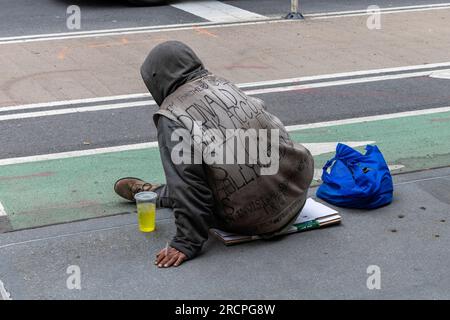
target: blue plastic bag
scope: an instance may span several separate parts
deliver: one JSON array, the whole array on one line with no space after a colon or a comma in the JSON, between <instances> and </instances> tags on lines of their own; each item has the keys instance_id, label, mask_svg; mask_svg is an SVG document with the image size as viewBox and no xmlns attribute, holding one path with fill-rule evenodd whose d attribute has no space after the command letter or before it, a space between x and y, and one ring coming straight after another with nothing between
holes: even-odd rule
<instances>
[{"instance_id":1,"label":"blue plastic bag","mask_svg":"<svg viewBox=\"0 0 450 320\"><path fill-rule=\"evenodd\" d=\"M323 168L323 172L322 176L323 184L318 188L316 196L334 205L343 207L371 209L377 208L385 205L391 203L393 196L393 184L391 174L383 156L377 146L367 145L365 155L344 144L339 143L336 148L336 156L328 161ZM331 172L327 171L331 165Z\"/></svg>"}]
</instances>

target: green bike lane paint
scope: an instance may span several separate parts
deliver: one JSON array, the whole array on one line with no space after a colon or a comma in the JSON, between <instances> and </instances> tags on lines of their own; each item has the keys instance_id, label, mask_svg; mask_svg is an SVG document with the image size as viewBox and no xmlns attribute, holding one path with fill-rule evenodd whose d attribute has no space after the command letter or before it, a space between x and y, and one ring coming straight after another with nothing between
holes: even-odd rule
<instances>
[{"instance_id":1,"label":"green bike lane paint","mask_svg":"<svg viewBox=\"0 0 450 320\"><path fill-rule=\"evenodd\" d=\"M134 205L124 202L114 194L113 185L118 178L128 176L140 177L151 182L165 182L158 147L144 149L124 151L61 159L0 166L0 201L6 214L0 218L0 232L36 227L53 224L131 212L135 211ZM405 166L395 172L402 172L433 168L450 165L450 112L439 113L323 127L289 132L294 141L307 144L343 141L375 141L390 165ZM320 170L324 163L332 156L334 152L327 152L315 156L315 169ZM363 146L356 149L363 150Z\"/></svg>"}]
</instances>

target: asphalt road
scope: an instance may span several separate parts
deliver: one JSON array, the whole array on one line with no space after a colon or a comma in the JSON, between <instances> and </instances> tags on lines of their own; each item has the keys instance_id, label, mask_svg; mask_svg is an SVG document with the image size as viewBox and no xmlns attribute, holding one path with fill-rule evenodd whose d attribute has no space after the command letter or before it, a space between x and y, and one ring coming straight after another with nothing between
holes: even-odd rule
<instances>
[{"instance_id":1,"label":"asphalt road","mask_svg":"<svg viewBox=\"0 0 450 320\"><path fill-rule=\"evenodd\" d=\"M351 118L432 108L448 107L450 99L450 80L424 77L413 78L317 88L286 92L261 94L256 96L265 101L269 111L278 116L285 125L293 125ZM0 159L105 147L147 142L156 140L156 130L151 118L157 107L153 105L141 107L59 115L1 121L0 130ZM17 113L47 110L42 108L35 110L0 112L0 116ZM59 109L68 108L62 105Z\"/></svg>"},{"instance_id":2,"label":"asphalt road","mask_svg":"<svg viewBox=\"0 0 450 320\"><path fill-rule=\"evenodd\" d=\"M206 20L192 14L168 5L146 7L134 7L127 4L125 0L42 0L38 1L30 0L18 0L14 1L0 0L0 37L5 37L66 32L71 31L66 28L67 7L71 5L77 5L81 7L82 23L81 31L118 28L202 22ZM319 13L354 10L364 10L371 5L377 5L382 8L443 3L447 3L447 0L354 0L338 1L316 0L300 0L303 13ZM282 17L290 11L290 0L231 0L223 2L236 7L270 17Z\"/></svg>"}]
</instances>

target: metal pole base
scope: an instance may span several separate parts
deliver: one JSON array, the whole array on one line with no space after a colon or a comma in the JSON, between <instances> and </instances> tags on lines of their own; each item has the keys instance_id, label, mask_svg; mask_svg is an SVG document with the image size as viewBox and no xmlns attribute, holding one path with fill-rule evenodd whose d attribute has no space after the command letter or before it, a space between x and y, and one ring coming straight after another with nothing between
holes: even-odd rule
<instances>
[{"instance_id":1,"label":"metal pole base","mask_svg":"<svg viewBox=\"0 0 450 320\"><path fill-rule=\"evenodd\" d=\"M299 12L290 12L290 13L286 15L285 19L292 19L303 20L304 18L304 16Z\"/></svg>"}]
</instances>

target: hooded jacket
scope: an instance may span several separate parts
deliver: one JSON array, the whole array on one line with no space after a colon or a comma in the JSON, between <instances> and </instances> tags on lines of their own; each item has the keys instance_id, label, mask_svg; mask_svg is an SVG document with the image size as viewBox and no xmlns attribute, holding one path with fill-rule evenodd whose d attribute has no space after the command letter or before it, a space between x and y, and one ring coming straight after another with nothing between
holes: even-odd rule
<instances>
[{"instance_id":1,"label":"hooded jacket","mask_svg":"<svg viewBox=\"0 0 450 320\"><path fill-rule=\"evenodd\" d=\"M184 44L178 41L168 41L156 46L147 57L141 67L140 71L144 82L156 103L160 106L165 98L175 91L179 87L187 82L208 74L201 61L193 51L193 50Z\"/></svg>"},{"instance_id":2,"label":"hooded jacket","mask_svg":"<svg viewBox=\"0 0 450 320\"><path fill-rule=\"evenodd\" d=\"M262 166L258 164L241 163L229 164L203 164L206 182L211 191L215 202L213 214L220 227L228 231L244 234L270 235L289 225L296 219L306 200L307 192L313 176L313 159L309 151L301 145L293 143L280 120L265 110L264 104L261 100L248 96L232 83L207 72L200 60L190 48L179 42L171 41L159 45L150 53L141 68L141 73L145 83L156 102L160 107L154 116L155 123L158 127L160 116L168 119L177 126L187 131L191 137L208 129L214 129L223 134L228 129L250 130L274 129L279 131L278 152L279 169L275 174L261 175Z\"/></svg>"}]
</instances>

